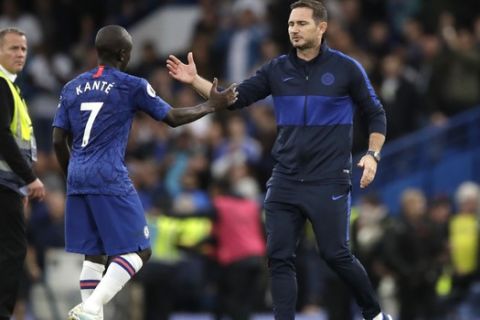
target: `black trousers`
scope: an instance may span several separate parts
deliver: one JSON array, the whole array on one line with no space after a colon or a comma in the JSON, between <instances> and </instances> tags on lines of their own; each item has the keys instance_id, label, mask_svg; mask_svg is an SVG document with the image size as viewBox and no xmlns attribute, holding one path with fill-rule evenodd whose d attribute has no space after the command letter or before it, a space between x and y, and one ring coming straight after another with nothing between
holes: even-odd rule
<instances>
[{"instance_id":1,"label":"black trousers","mask_svg":"<svg viewBox=\"0 0 480 320\"><path fill-rule=\"evenodd\" d=\"M262 299L263 292L262 291L263 261L263 257L249 257L225 266L221 266L219 272L218 289L218 307L216 311L216 319L222 319L226 316L233 320L249 320L254 310L256 303Z\"/></svg>"},{"instance_id":2,"label":"black trousers","mask_svg":"<svg viewBox=\"0 0 480 320\"><path fill-rule=\"evenodd\" d=\"M361 264L351 253L349 249L350 186L346 184L318 184L311 182L292 181L276 178L272 178L269 182L265 201L267 242L267 248L275 320L294 320L297 297L297 290L295 256L298 241L302 230L307 219L312 223L320 255L331 269L342 279L353 294L362 310L365 319L372 319L381 311L376 295L365 270Z\"/></svg>"},{"instance_id":3,"label":"black trousers","mask_svg":"<svg viewBox=\"0 0 480 320\"><path fill-rule=\"evenodd\" d=\"M26 253L26 237L24 213L22 198L19 194L9 189L0 186L0 320L8 320L12 315L16 300L23 269L23 266Z\"/></svg>"}]
</instances>

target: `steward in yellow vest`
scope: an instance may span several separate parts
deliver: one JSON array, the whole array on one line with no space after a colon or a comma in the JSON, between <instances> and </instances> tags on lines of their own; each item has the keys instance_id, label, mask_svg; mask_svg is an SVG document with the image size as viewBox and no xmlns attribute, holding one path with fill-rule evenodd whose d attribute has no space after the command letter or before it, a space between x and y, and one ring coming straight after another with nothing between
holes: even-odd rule
<instances>
[{"instance_id":1,"label":"steward in yellow vest","mask_svg":"<svg viewBox=\"0 0 480 320\"><path fill-rule=\"evenodd\" d=\"M24 33L17 29L10 28L0 30L0 224L1 228L0 235L0 320L6 320L11 318L17 297L17 293L22 273L26 251L25 221L24 217L25 197L43 199L45 192L43 184L34 174L32 170L32 163L35 159L35 142L31 123L26 104L22 98L19 89L14 83L18 73L22 70L25 64L27 49L27 41Z\"/></svg>"}]
</instances>

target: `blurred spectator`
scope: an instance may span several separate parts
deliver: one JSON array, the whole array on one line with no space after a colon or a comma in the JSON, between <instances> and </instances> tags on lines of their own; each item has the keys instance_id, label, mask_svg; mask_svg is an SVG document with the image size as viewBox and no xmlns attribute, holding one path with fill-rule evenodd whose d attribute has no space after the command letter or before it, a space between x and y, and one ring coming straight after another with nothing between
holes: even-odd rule
<instances>
[{"instance_id":1,"label":"blurred spectator","mask_svg":"<svg viewBox=\"0 0 480 320\"><path fill-rule=\"evenodd\" d=\"M207 192L199 188L199 183L198 178L195 172L190 170L186 170L181 179L181 191L172 197L171 210L174 215L179 216L188 216L192 215L199 216L205 215L211 211L211 204Z\"/></svg>"},{"instance_id":2,"label":"blurred spectator","mask_svg":"<svg viewBox=\"0 0 480 320\"><path fill-rule=\"evenodd\" d=\"M377 59L381 59L386 55L391 52L392 48L392 37L390 31L386 22L382 21L376 21L369 26L367 43L366 48L370 54L371 54Z\"/></svg>"},{"instance_id":3,"label":"blurred spectator","mask_svg":"<svg viewBox=\"0 0 480 320\"><path fill-rule=\"evenodd\" d=\"M446 46L442 53L436 72L441 73L443 80L439 89L437 102L438 110L442 112L447 116L451 116L474 106L480 102L480 67L480 52L475 47L475 40L471 30L464 28L456 29L454 17L446 14L441 18L441 32L442 38Z\"/></svg>"},{"instance_id":4,"label":"blurred spectator","mask_svg":"<svg viewBox=\"0 0 480 320\"><path fill-rule=\"evenodd\" d=\"M441 45L439 37L433 34L427 34L423 36L421 43L423 62L419 67L414 81L418 91L425 100L425 104L424 108L430 116L430 122L435 125L444 124L446 116L438 111L438 100L441 93L439 91L444 77L440 71L442 67L440 59L441 49Z\"/></svg>"},{"instance_id":5,"label":"blurred spectator","mask_svg":"<svg viewBox=\"0 0 480 320\"><path fill-rule=\"evenodd\" d=\"M388 235L385 239L385 252L387 265L393 272L396 280L397 296L400 310L398 319L403 320L428 319L435 319L435 285L442 268L438 263L443 247L434 236L434 231L427 217L427 204L425 196L422 191L415 189L406 189L401 195L401 207L402 211L398 221L387 231Z\"/></svg>"},{"instance_id":6,"label":"blurred spectator","mask_svg":"<svg viewBox=\"0 0 480 320\"><path fill-rule=\"evenodd\" d=\"M195 151L194 148L194 142L192 134L190 130L182 130L173 140L173 144L166 157L166 161L167 165L165 175L165 186L169 196L174 197L180 193L182 189L181 182L181 178L185 173L188 168L189 161Z\"/></svg>"},{"instance_id":7,"label":"blurred spectator","mask_svg":"<svg viewBox=\"0 0 480 320\"><path fill-rule=\"evenodd\" d=\"M429 218L433 225L436 230L437 228L437 235L443 240L441 241L447 242L449 233L448 229L449 227L449 223L453 213L453 208L452 204L450 200L447 196L440 196L434 198L430 204L429 209ZM448 247L446 243L446 248Z\"/></svg>"},{"instance_id":8,"label":"blurred spectator","mask_svg":"<svg viewBox=\"0 0 480 320\"><path fill-rule=\"evenodd\" d=\"M473 283L478 280L479 268L478 260L480 256L479 253L479 243L480 237L478 227L478 219L480 195L480 189L477 183L470 182L465 182L460 185L455 194L455 199L458 209L457 213L451 218L449 225L449 240L452 268L453 266L453 297L455 301L460 302L467 297Z\"/></svg>"},{"instance_id":9,"label":"blurred spectator","mask_svg":"<svg viewBox=\"0 0 480 320\"><path fill-rule=\"evenodd\" d=\"M216 177L221 177L226 173L233 164L245 162L251 165L258 163L262 152L260 144L256 140L249 136L244 118L240 115L236 114L229 117L227 121L227 138L220 146L213 155L212 174Z\"/></svg>"},{"instance_id":10,"label":"blurred spectator","mask_svg":"<svg viewBox=\"0 0 480 320\"><path fill-rule=\"evenodd\" d=\"M425 116L422 100L414 84L405 77L404 65L402 59L397 55L389 54L382 61L382 80L380 84L379 93L386 113L388 126L388 139L392 140L420 128L422 121Z\"/></svg>"},{"instance_id":11,"label":"blurred spectator","mask_svg":"<svg viewBox=\"0 0 480 320\"><path fill-rule=\"evenodd\" d=\"M222 30L217 39L215 45L215 51L217 56L221 56L221 52L226 52L226 58L218 61L225 61L225 73L226 77L229 82L237 82L244 79L249 75L249 71L258 63L260 56L260 45L265 34L264 28L261 22L265 11L264 2L253 0L236 0L233 6L232 18L234 22L228 29Z\"/></svg>"},{"instance_id":12,"label":"blurred spectator","mask_svg":"<svg viewBox=\"0 0 480 320\"><path fill-rule=\"evenodd\" d=\"M251 173L251 169L246 162L241 162L232 164L229 171L226 176L228 177L231 187L231 191L235 194L244 198L249 199L255 201L261 201L260 197L260 188L257 181Z\"/></svg>"},{"instance_id":13,"label":"blurred spectator","mask_svg":"<svg viewBox=\"0 0 480 320\"><path fill-rule=\"evenodd\" d=\"M200 255L198 259L187 252L197 250L198 246L210 235L212 224L208 218L191 217L185 218L168 215L156 206L149 211L148 218L152 248L152 258L137 275L136 279L143 285L145 302L144 315L144 320L168 320L171 313L175 310L185 310L192 311L198 308L204 298L205 274L205 267L204 260Z\"/></svg>"},{"instance_id":14,"label":"blurred spectator","mask_svg":"<svg viewBox=\"0 0 480 320\"><path fill-rule=\"evenodd\" d=\"M265 258L266 244L260 215L261 211L258 202L233 193L229 183L225 179L214 183L211 190L214 207L216 212L214 222L213 233L215 241L215 256L218 263L220 273L218 283L218 307L216 313L216 319L220 320L225 314L233 320L249 320L255 307L261 302L263 294L262 289L265 277Z\"/></svg>"},{"instance_id":15,"label":"blurred spectator","mask_svg":"<svg viewBox=\"0 0 480 320\"><path fill-rule=\"evenodd\" d=\"M407 63L417 69L419 68L422 62L422 42L424 34L423 24L416 18L408 18L403 22L402 27L402 37L405 42L403 50L405 53L405 59Z\"/></svg>"}]
</instances>

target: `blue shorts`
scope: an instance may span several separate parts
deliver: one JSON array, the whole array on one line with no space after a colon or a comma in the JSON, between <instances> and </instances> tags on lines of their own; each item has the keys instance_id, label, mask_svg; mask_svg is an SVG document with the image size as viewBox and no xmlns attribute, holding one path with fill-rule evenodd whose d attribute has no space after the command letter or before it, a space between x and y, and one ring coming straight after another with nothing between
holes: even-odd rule
<instances>
[{"instance_id":1,"label":"blue shorts","mask_svg":"<svg viewBox=\"0 0 480 320\"><path fill-rule=\"evenodd\" d=\"M140 251L150 247L149 231L142 205L137 194L125 196L91 195L68 195L66 202L65 235L65 251L89 255L115 255Z\"/></svg>"}]
</instances>

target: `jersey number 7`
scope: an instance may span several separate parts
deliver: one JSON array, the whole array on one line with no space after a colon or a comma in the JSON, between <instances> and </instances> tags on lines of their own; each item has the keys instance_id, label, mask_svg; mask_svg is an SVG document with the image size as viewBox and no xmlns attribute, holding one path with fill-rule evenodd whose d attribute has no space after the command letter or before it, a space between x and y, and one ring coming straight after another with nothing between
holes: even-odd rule
<instances>
[{"instance_id":1,"label":"jersey number 7","mask_svg":"<svg viewBox=\"0 0 480 320\"><path fill-rule=\"evenodd\" d=\"M87 121L82 141L82 145L80 146L85 147L89 142L90 136L93 124L95 120L103 105L103 102L83 102L85 103L81 103L80 108L81 111L89 111L91 112Z\"/></svg>"}]
</instances>

